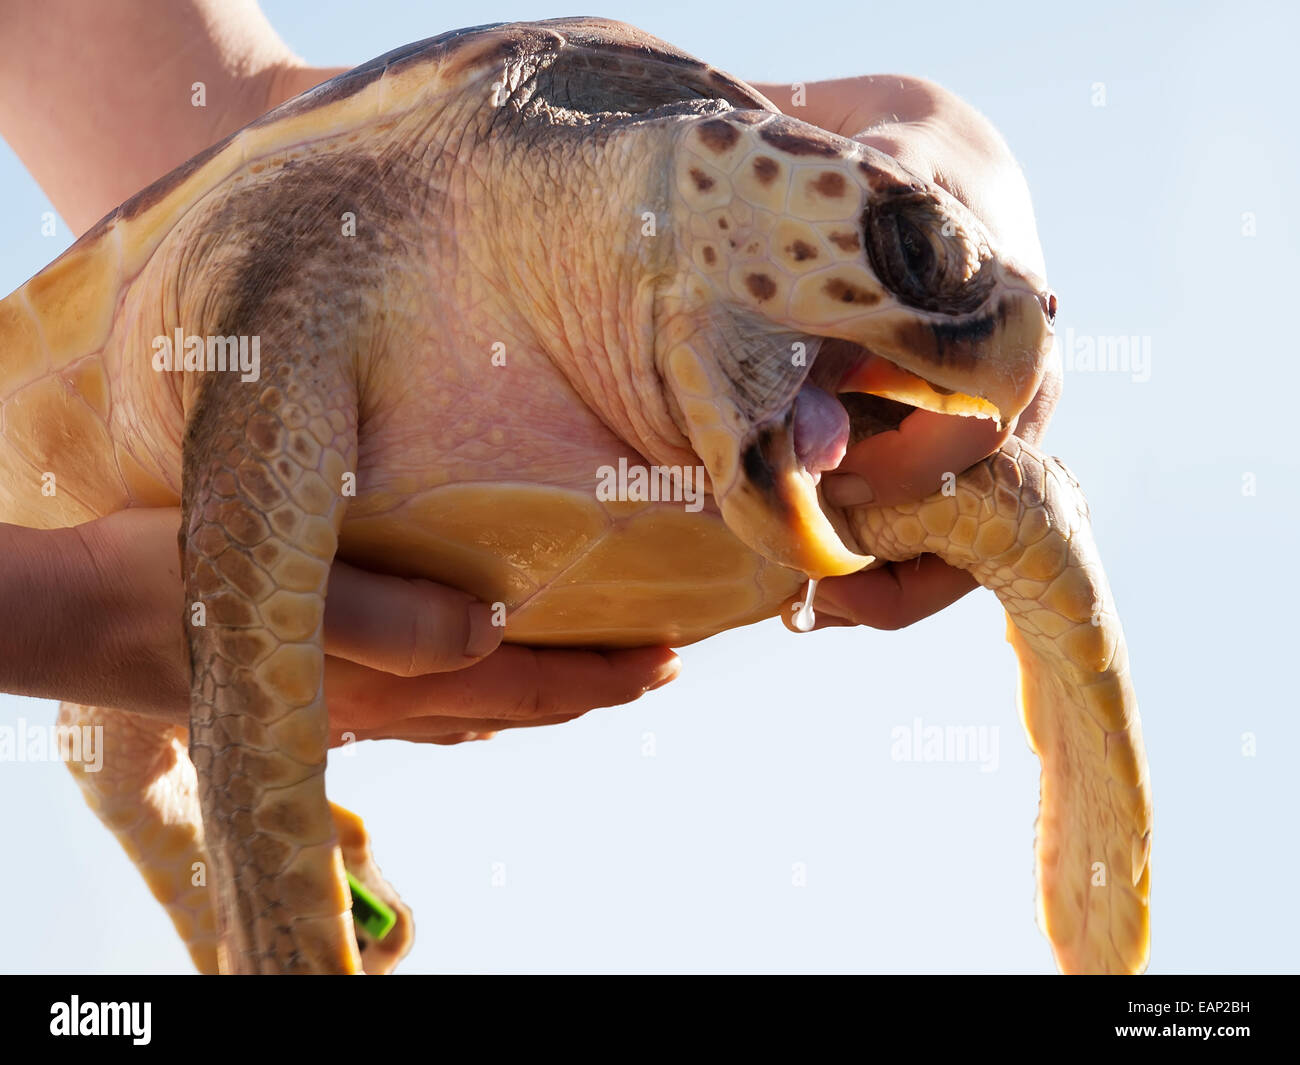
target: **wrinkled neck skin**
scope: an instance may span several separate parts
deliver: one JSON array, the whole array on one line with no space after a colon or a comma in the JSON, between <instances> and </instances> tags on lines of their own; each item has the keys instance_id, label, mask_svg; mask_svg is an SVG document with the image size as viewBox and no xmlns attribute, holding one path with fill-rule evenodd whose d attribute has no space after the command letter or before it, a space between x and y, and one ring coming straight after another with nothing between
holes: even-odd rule
<instances>
[{"instance_id":1,"label":"wrinkled neck skin","mask_svg":"<svg viewBox=\"0 0 1300 1065\"><path fill-rule=\"evenodd\" d=\"M657 293L671 269L674 249L668 210L669 169L662 160L671 139L662 136L662 123L681 120L671 117L591 125L533 126L509 137L489 136L475 161L484 185L482 227L500 301L500 317L535 346L608 429L653 463L672 465L698 462L673 416L655 362Z\"/></svg>"}]
</instances>

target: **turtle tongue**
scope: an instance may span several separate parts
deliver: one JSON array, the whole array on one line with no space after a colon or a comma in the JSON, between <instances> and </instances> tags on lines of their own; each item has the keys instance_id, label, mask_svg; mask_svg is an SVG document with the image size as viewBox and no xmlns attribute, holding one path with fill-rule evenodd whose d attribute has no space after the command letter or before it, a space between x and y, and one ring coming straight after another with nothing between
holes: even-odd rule
<instances>
[{"instance_id":1,"label":"turtle tongue","mask_svg":"<svg viewBox=\"0 0 1300 1065\"><path fill-rule=\"evenodd\" d=\"M793 427L794 448L797 459L807 471L815 477L823 471L832 469L839 465L846 452L849 436L849 417L843 405L833 395L809 383L800 390L794 404Z\"/></svg>"}]
</instances>

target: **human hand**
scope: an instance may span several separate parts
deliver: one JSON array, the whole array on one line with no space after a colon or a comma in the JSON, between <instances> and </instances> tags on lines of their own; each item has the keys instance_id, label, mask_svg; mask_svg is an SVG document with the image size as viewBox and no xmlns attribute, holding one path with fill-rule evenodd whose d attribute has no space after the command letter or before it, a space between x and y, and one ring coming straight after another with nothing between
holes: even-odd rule
<instances>
[{"instance_id":1,"label":"human hand","mask_svg":"<svg viewBox=\"0 0 1300 1065\"><path fill-rule=\"evenodd\" d=\"M378 575L336 561L331 570L325 616L326 686L332 743L379 737L452 744L503 729L566 722L594 708L628 702L674 678L680 664L668 648L597 652L499 647L503 630L491 624L491 608L462 592L429 582ZM22 624L0 626L0 690L139 712L187 726L190 699L188 658L181 619L186 616L177 545L179 509L130 509L71 529L37 530L0 524L0 616L24 619Z\"/></svg>"},{"instance_id":2,"label":"human hand","mask_svg":"<svg viewBox=\"0 0 1300 1065\"><path fill-rule=\"evenodd\" d=\"M504 629L491 625L492 607L462 592L427 581L374 574L336 561L331 570L325 613L325 685L332 745L367 739L396 739L447 744L488 737L500 730L568 722L595 708L627 703L673 679L681 668L672 650L660 647L615 651L542 649L500 644Z\"/></svg>"},{"instance_id":3,"label":"human hand","mask_svg":"<svg viewBox=\"0 0 1300 1065\"><path fill-rule=\"evenodd\" d=\"M920 177L945 189L980 218L1002 250L1042 277L1045 272L1030 199L1022 173L1002 138L987 120L965 102L931 82L898 76L872 76L806 84L802 97L806 106L794 106L790 86L758 85L757 89L792 116L888 153ZM849 450L836 472L823 475L823 493L834 506L887 505L923 499L940 489L944 475L960 473L993 452L1013 433L1035 444L1041 439L1061 392L1061 365L1055 355L1038 393L1014 425L1001 430L990 420L913 411L894 430L867 437ZM861 624L884 629L899 629L942 609L976 587L974 578L932 556L821 581L815 598L819 627ZM786 604L781 616L791 628L795 599Z\"/></svg>"}]
</instances>

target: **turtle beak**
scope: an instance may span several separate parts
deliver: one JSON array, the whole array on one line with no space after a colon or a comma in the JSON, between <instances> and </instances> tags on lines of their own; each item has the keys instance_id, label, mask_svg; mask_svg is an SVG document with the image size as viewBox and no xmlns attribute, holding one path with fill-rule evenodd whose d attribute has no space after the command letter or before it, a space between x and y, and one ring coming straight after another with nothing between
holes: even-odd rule
<instances>
[{"instance_id":1,"label":"turtle beak","mask_svg":"<svg viewBox=\"0 0 1300 1065\"><path fill-rule=\"evenodd\" d=\"M993 257L989 234L967 208L941 190L910 188L882 169L873 179L873 192L862 215L861 228L874 280L892 299L859 316L831 324L825 334L859 344L904 371L891 397L923 408L995 418L1001 426L1011 425L1038 392L1048 362L1057 302L1042 279L1007 256ZM887 162L868 149L867 162ZM959 397L935 404L934 395ZM909 390L905 377L918 387Z\"/></svg>"},{"instance_id":2,"label":"turtle beak","mask_svg":"<svg viewBox=\"0 0 1300 1065\"><path fill-rule=\"evenodd\" d=\"M1001 285L995 298L975 312L959 316L940 316L903 308L878 314L860 334L847 337L894 366L892 373L874 363L875 380L843 383L842 390L874 393L930 411L993 418L1001 428L1013 423L1040 390L1053 335L1046 307L1055 305L1055 296L1027 276ZM984 267L1004 272L1007 268L1000 264Z\"/></svg>"}]
</instances>

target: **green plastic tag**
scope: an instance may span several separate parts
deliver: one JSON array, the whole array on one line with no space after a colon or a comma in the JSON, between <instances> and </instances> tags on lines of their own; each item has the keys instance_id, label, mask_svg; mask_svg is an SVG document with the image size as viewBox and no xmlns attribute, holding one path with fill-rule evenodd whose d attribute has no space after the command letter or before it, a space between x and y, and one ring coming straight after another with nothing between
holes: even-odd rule
<instances>
[{"instance_id":1,"label":"green plastic tag","mask_svg":"<svg viewBox=\"0 0 1300 1065\"><path fill-rule=\"evenodd\" d=\"M352 912L355 924L362 928L374 940L381 941L389 934L396 923L397 916L394 910L371 892L349 872L347 878L352 897Z\"/></svg>"}]
</instances>

